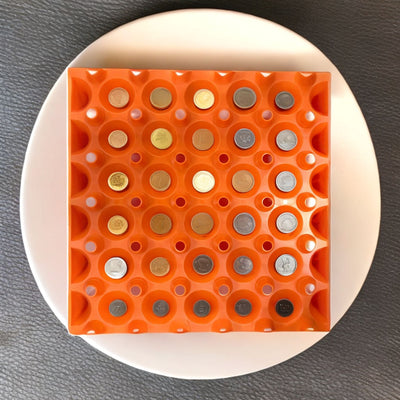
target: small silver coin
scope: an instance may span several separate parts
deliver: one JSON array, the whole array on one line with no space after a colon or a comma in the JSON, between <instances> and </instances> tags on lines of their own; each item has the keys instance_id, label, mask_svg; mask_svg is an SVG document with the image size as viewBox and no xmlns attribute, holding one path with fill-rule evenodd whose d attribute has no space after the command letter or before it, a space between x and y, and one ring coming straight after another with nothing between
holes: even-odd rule
<instances>
[{"instance_id":1,"label":"small silver coin","mask_svg":"<svg viewBox=\"0 0 400 400\"><path fill-rule=\"evenodd\" d=\"M243 316L243 317L247 316L251 313L252 309L252 304L246 299L241 299L236 302L234 307L235 311L239 316Z\"/></svg>"},{"instance_id":2,"label":"small silver coin","mask_svg":"<svg viewBox=\"0 0 400 400\"><path fill-rule=\"evenodd\" d=\"M158 301L154 302L152 309L153 309L153 313L158 317L162 317L166 316L169 312L169 304L164 300L156 300Z\"/></svg>"},{"instance_id":3,"label":"small silver coin","mask_svg":"<svg viewBox=\"0 0 400 400\"><path fill-rule=\"evenodd\" d=\"M212 270L214 266L213 260L209 256L202 254L198 256L193 260L193 267L194 271L200 275L205 275L209 274Z\"/></svg>"},{"instance_id":4,"label":"small silver coin","mask_svg":"<svg viewBox=\"0 0 400 400\"><path fill-rule=\"evenodd\" d=\"M255 136L253 132L249 129L245 128L241 128L235 133L234 137L234 141L237 147L244 150L250 149L255 143Z\"/></svg>"},{"instance_id":5,"label":"small silver coin","mask_svg":"<svg viewBox=\"0 0 400 400\"><path fill-rule=\"evenodd\" d=\"M285 151L289 151L293 150L296 146L298 142L297 135L292 131L288 129L284 129L278 133L275 140L277 145L281 150Z\"/></svg>"},{"instance_id":6,"label":"small silver coin","mask_svg":"<svg viewBox=\"0 0 400 400\"><path fill-rule=\"evenodd\" d=\"M289 212L284 212L277 217L276 224L277 229L282 233L287 234L293 232L297 228L298 224L297 217L296 219L295 215Z\"/></svg>"},{"instance_id":7,"label":"small silver coin","mask_svg":"<svg viewBox=\"0 0 400 400\"><path fill-rule=\"evenodd\" d=\"M294 106L295 101L293 95L289 92L285 91L281 91L276 95L275 99L275 103L277 107L283 110L288 110Z\"/></svg>"},{"instance_id":8,"label":"small silver coin","mask_svg":"<svg viewBox=\"0 0 400 400\"><path fill-rule=\"evenodd\" d=\"M297 182L296 178L294 174L288 171L281 171L276 177L275 184L276 182L276 187L281 191L286 193L292 191L295 187Z\"/></svg>"},{"instance_id":9,"label":"small silver coin","mask_svg":"<svg viewBox=\"0 0 400 400\"><path fill-rule=\"evenodd\" d=\"M292 275L295 271L297 267L297 262L296 260L292 255L288 254L282 254L276 259L275 264L275 268L276 272L282 276L288 276Z\"/></svg>"},{"instance_id":10,"label":"small silver coin","mask_svg":"<svg viewBox=\"0 0 400 400\"><path fill-rule=\"evenodd\" d=\"M211 307L209 303L205 300L200 300L196 302L195 303L193 307L193 311L195 315L202 318L208 316L211 310Z\"/></svg>"},{"instance_id":11,"label":"small silver coin","mask_svg":"<svg viewBox=\"0 0 400 400\"><path fill-rule=\"evenodd\" d=\"M241 235L248 235L252 233L254 231L255 227L255 221L252 215L248 213L241 213L237 215L236 215L233 221L233 227L236 232Z\"/></svg>"},{"instance_id":12,"label":"small silver coin","mask_svg":"<svg viewBox=\"0 0 400 400\"><path fill-rule=\"evenodd\" d=\"M124 277L126 275L127 271L127 264L124 259L123 259L119 257L112 257L106 261L104 269L107 276L113 279L120 279Z\"/></svg>"},{"instance_id":13,"label":"small silver coin","mask_svg":"<svg viewBox=\"0 0 400 400\"><path fill-rule=\"evenodd\" d=\"M109 311L112 316L116 317L120 317L124 315L127 311L127 304L122 300L117 299L117 300L112 301L109 305Z\"/></svg>"},{"instance_id":14,"label":"small silver coin","mask_svg":"<svg viewBox=\"0 0 400 400\"><path fill-rule=\"evenodd\" d=\"M238 256L234 261L233 267L236 273L240 275L246 275L250 273L253 269L253 263L251 259L249 257L245 256Z\"/></svg>"}]
</instances>

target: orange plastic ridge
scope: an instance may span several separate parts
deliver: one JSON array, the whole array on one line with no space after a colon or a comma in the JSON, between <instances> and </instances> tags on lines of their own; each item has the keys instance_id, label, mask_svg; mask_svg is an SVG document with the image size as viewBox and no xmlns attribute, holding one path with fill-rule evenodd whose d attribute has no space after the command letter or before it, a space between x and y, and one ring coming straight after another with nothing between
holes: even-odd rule
<instances>
[{"instance_id":1,"label":"orange plastic ridge","mask_svg":"<svg viewBox=\"0 0 400 400\"><path fill-rule=\"evenodd\" d=\"M195 71L70 68L68 72L69 178L69 333L76 334L173 332L285 331L330 330L329 270L329 187L330 165L329 146L330 74L317 72ZM255 230L245 237L233 229L233 218L242 211L251 214L256 222ZM122 257L129 267L123 279L112 279L105 272L104 266L109 257ZM215 178L215 187L209 193L198 193L191 182L197 171L209 171ZM257 97L256 104L248 109L237 108L233 100L234 92L241 87L252 88ZM239 193L232 186L232 176L239 170L248 170L254 177L254 186L249 192ZM209 234L196 234L191 227L192 216L204 211L213 218L214 226ZM214 144L208 151L197 150L192 143L193 133L203 127L213 132ZM297 267L291 276L282 276L275 270L275 261L282 253L295 256ZM149 96L157 86L168 89L172 96L171 105L162 110L153 107ZM172 229L165 235L154 234L150 226L150 218L157 213L167 214L172 222ZM234 142L234 133L241 128L250 128L255 134L255 145L247 150L239 149ZM154 147L150 141L152 130L165 127L172 135L172 145L164 150ZM293 150L283 151L276 144L277 133L288 128L297 134L298 143ZM298 225L294 232L286 234L277 230L276 219L284 211L296 216ZM151 173L162 169L170 175L171 183L166 191L155 191L149 182ZM210 274L200 275L192 268L193 259L202 253L213 258L214 266ZM284 193L275 186L276 176L283 171L290 171L296 178L296 188ZM202 110L196 107L192 98L199 89L209 89L215 97L211 108ZM156 276L150 272L150 262L156 257L165 257L171 266L167 276ZM109 100L110 90L123 87L130 95L127 104L120 108L113 107ZM254 269L247 275L236 274L232 262L240 255L251 257ZM113 235L108 228L108 220L115 215L121 215L128 223L128 230L122 235ZM117 171L128 176L128 186L120 192L112 190L107 183L110 174ZM292 108L283 111L275 103L275 96L282 91L290 91L295 101ZM109 146L108 137L113 130L123 130L129 141L120 149ZM197 300L206 300L210 306L209 315L198 317L192 309ZM282 316L277 313L277 301L288 299L294 307L290 316ZM110 314L110 303L118 298L128 307L121 317ZM169 306L169 312L161 318L153 313L153 305L156 300L165 300ZM234 309L239 299L247 299L253 307L247 316L241 316Z\"/></svg>"}]
</instances>

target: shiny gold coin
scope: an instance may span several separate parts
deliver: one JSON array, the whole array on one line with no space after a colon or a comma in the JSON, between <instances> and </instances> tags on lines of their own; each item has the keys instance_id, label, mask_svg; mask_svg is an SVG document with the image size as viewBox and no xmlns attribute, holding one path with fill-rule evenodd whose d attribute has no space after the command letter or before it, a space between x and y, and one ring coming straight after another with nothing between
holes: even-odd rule
<instances>
[{"instance_id":1,"label":"shiny gold coin","mask_svg":"<svg viewBox=\"0 0 400 400\"><path fill-rule=\"evenodd\" d=\"M119 215L113 215L109 220L107 225L108 229L112 234L117 235L121 235L125 233L127 231L128 227L128 221L123 217Z\"/></svg>"},{"instance_id":2,"label":"shiny gold coin","mask_svg":"<svg viewBox=\"0 0 400 400\"><path fill-rule=\"evenodd\" d=\"M194 232L200 235L208 234L212 230L214 225L214 221L212 217L208 213L202 212L200 212L193 216L191 222L191 226Z\"/></svg>"},{"instance_id":3,"label":"shiny gold coin","mask_svg":"<svg viewBox=\"0 0 400 400\"><path fill-rule=\"evenodd\" d=\"M150 101L153 107L154 107L161 110L168 108L172 102L172 96L171 92L167 89L163 87L157 87L151 92L150 97Z\"/></svg>"},{"instance_id":4,"label":"shiny gold coin","mask_svg":"<svg viewBox=\"0 0 400 400\"><path fill-rule=\"evenodd\" d=\"M173 141L172 136L172 135L167 129L163 128L156 128L151 134L151 139L150 137L151 142L155 148L160 149L162 150L167 149L171 146Z\"/></svg>"},{"instance_id":5,"label":"shiny gold coin","mask_svg":"<svg viewBox=\"0 0 400 400\"><path fill-rule=\"evenodd\" d=\"M155 257L150 263L150 270L153 275L160 277L164 276L168 274L170 270L170 265L167 259L163 257Z\"/></svg>"},{"instance_id":6,"label":"shiny gold coin","mask_svg":"<svg viewBox=\"0 0 400 400\"><path fill-rule=\"evenodd\" d=\"M162 170L158 170L153 173L150 177L150 184L153 189L157 191L163 191L167 190L170 186L171 182L171 178L169 174L166 171Z\"/></svg>"},{"instance_id":7,"label":"shiny gold coin","mask_svg":"<svg viewBox=\"0 0 400 400\"><path fill-rule=\"evenodd\" d=\"M153 232L157 234L166 234L171 230L172 226L172 222L169 216L165 214L159 213L160 214L156 214L151 218L150 222L150 226Z\"/></svg>"},{"instance_id":8,"label":"shiny gold coin","mask_svg":"<svg viewBox=\"0 0 400 400\"><path fill-rule=\"evenodd\" d=\"M128 104L130 96L127 90L123 88L119 87L118 87L111 90L108 95L108 100L111 105L116 108L123 108Z\"/></svg>"},{"instance_id":9,"label":"shiny gold coin","mask_svg":"<svg viewBox=\"0 0 400 400\"><path fill-rule=\"evenodd\" d=\"M246 170L240 170L233 175L232 180L232 185L234 189L238 192L243 193L249 192L254 186L255 182L253 175L250 172Z\"/></svg>"},{"instance_id":10,"label":"shiny gold coin","mask_svg":"<svg viewBox=\"0 0 400 400\"><path fill-rule=\"evenodd\" d=\"M213 146L214 142L214 137L212 132L208 129L203 128L195 131L192 137L192 143L194 147L198 150L204 151L209 149Z\"/></svg>"},{"instance_id":11,"label":"shiny gold coin","mask_svg":"<svg viewBox=\"0 0 400 400\"><path fill-rule=\"evenodd\" d=\"M128 186L129 180L127 176L122 172L113 172L108 178L108 185L113 191L117 191L118 192L122 191Z\"/></svg>"},{"instance_id":12,"label":"shiny gold coin","mask_svg":"<svg viewBox=\"0 0 400 400\"><path fill-rule=\"evenodd\" d=\"M128 137L126 133L124 131L120 130L114 130L109 134L108 138L108 142L110 146L116 149L120 149L124 147L127 143L128 141Z\"/></svg>"},{"instance_id":13,"label":"shiny gold coin","mask_svg":"<svg viewBox=\"0 0 400 400\"><path fill-rule=\"evenodd\" d=\"M195 190L201 193L206 193L210 191L214 188L215 184L215 179L213 175L209 172L207 171L199 171L193 176L192 183L192 184Z\"/></svg>"},{"instance_id":14,"label":"shiny gold coin","mask_svg":"<svg viewBox=\"0 0 400 400\"><path fill-rule=\"evenodd\" d=\"M193 100L196 107L202 110L210 109L213 105L215 100L214 95L210 90L206 89L199 89L194 95L194 96Z\"/></svg>"}]
</instances>

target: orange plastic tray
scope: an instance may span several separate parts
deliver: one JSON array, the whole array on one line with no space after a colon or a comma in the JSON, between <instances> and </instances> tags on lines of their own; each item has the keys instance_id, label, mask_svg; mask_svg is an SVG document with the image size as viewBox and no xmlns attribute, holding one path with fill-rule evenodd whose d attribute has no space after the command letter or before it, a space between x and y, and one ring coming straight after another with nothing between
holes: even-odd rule
<instances>
[{"instance_id":1,"label":"orange plastic tray","mask_svg":"<svg viewBox=\"0 0 400 400\"><path fill-rule=\"evenodd\" d=\"M330 330L329 274L329 183L330 169L329 144L330 74L317 72L196 71L102 69L73 68L68 70L69 175L69 331L73 334L172 332L287 331ZM233 101L234 92L241 87L252 87L257 97L256 105L246 110L238 108ZM238 193L232 186L232 175L242 169L251 172L256 183L248 193ZM191 217L198 212L207 212L215 221L212 231L204 235L196 234L191 227ZM121 279L112 279L105 273L104 266L109 257L122 257L128 265L127 274ZM233 230L233 218L241 212L250 213L257 224L252 234L244 236ZM209 193L200 193L193 188L192 179L195 173L202 170L211 172L215 179L215 186ZM192 143L192 134L199 128L209 129L214 134L214 145L207 151L196 150ZM173 143L166 151L155 148L150 141L151 131L160 127L168 129L172 135ZM157 87L167 88L172 95L172 104L165 110L153 108L149 95ZM159 212L169 215L173 227L165 236L154 233L150 227L150 218ZM296 257L297 268L291 276L282 276L275 270L275 261L283 253ZM276 136L283 128L296 132L298 143L292 151L283 151L276 145ZM255 145L249 150L239 149L234 142L234 133L241 128L250 128L255 134ZM170 188L163 192L154 191L148 180L155 170L166 170L171 178ZM290 212L297 217L298 226L291 234L277 230L276 219L283 212ZM275 178L282 171L291 171L298 182L292 191L285 193L276 188ZM213 258L214 268L208 275L199 275L192 267L193 259L202 253ZM109 175L115 171L123 172L130 179L127 188L119 193L111 190L107 182ZM198 89L209 89L214 95L214 103L210 109L200 110L192 100ZM109 92L118 86L129 92L129 101L123 108L114 108L109 101ZM126 233L117 236L108 231L107 224L112 215L122 215L129 224ZM170 262L170 272L159 278L150 272L150 261L156 257L164 257ZM239 275L233 268L234 258L244 254L253 260L253 270L247 275ZM121 149L111 148L107 136L115 129L125 131L129 142ZM290 110L281 110L275 103L275 96L282 91L289 91L296 101ZM210 306L210 314L201 318L194 313L193 306L197 300L206 300ZM122 316L113 316L108 308L113 300L122 300L127 308ZM253 307L247 316L241 316L234 309L239 299L247 299ZM167 315L160 317L153 313L153 303L164 299L170 307ZM278 315L277 302L288 299L294 308L289 316Z\"/></svg>"}]
</instances>

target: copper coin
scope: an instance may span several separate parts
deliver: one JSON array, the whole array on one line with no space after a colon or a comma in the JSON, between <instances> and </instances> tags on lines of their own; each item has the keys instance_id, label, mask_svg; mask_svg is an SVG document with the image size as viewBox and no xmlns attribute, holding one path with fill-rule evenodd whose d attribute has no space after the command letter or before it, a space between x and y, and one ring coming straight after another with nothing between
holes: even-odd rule
<instances>
[{"instance_id":1,"label":"copper coin","mask_svg":"<svg viewBox=\"0 0 400 400\"><path fill-rule=\"evenodd\" d=\"M121 235L125 233L127 231L128 227L128 221L123 217L119 215L113 215L108 221L107 227L110 232L111 233L115 235Z\"/></svg>"},{"instance_id":2,"label":"copper coin","mask_svg":"<svg viewBox=\"0 0 400 400\"><path fill-rule=\"evenodd\" d=\"M254 187L255 181L253 176L249 171L245 170L240 170L235 173L232 178L232 185L235 190L240 193L244 193L248 192Z\"/></svg>"},{"instance_id":3,"label":"copper coin","mask_svg":"<svg viewBox=\"0 0 400 400\"><path fill-rule=\"evenodd\" d=\"M160 213L158 213L153 216L150 221L150 226L152 230L154 233L162 235L162 234L166 234L170 231L172 227L172 223L171 219L168 215Z\"/></svg>"},{"instance_id":4,"label":"copper coin","mask_svg":"<svg viewBox=\"0 0 400 400\"><path fill-rule=\"evenodd\" d=\"M157 191L163 191L167 190L170 186L171 182L171 178L169 174L165 171L163 170L160 170L153 172L150 177L150 184L153 189Z\"/></svg>"},{"instance_id":5,"label":"copper coin","mask_svg":"<svg viewBox=\"0 0 400 400\"><path fill-rule=\"evenodd\" d=\"M120 149L124 147L127 143L128 141L128 137L126 133L124 131L120 130L114 130L109 134L108 138L108 142L110 146L116 149Z\"/></svg>"},{"instance_id":6,"label":"copper coin","mask_svg":"<svg viewBox=\"0 0 400 400\"><path fill-rule=\"evenodd\" d=\"M153 107L162 110L167 108L171 105L172 101L172 96L171 92L167 89L163 87L157 87L151 92L150 97L150 101Z\"/></svg>"},{"instance_id":7,"label":"copper coin","mask_svg":"<svg viewBox=\"0 0 400 400\"><path fill-rule=\"evenodd\" d=\"M213 146L214 142L214 138L213 134L210 130L205 128L203 128L196 130L193 134L192 139L192 143L194 147L198 150L203 151L205 151L209 149Z\"/></svg>"},{"instance_id":8,"label":"copper coin","mask_svg":"<svg viewBox=\"0 0 400 400\"><path fill-rule=\"evenodd\" d=\"M128 104L130 96L127 90L123 88L119 87L118 87L111 90L108 95L108 100L111 105L116 108L123 108Z\"/></svg>"},{"instance_id":9,"label":"copper coin","mask_svg":"<svg viewBox=\"0 0 400 400\"><path fill-rule=\"evenodd\" d=\"M170 270L170 265L167 259L163 257L155 257L150 263L150 270L153 275L160 277L167 275Z\"/></svg>"},{"instance_id":10,"label":"copper coin","mask_svg":"<svg viewBox=\"0 0 400 400\"><path fill-rule=\"evenodd\" d=\"M194 232L200 235L204 235L210 233L213 228L214 224L214 220L213 219L209 214L204 212L202 212L195 214L192 218L191 222L191 226Z\"/></svg>"}]
</instances>

